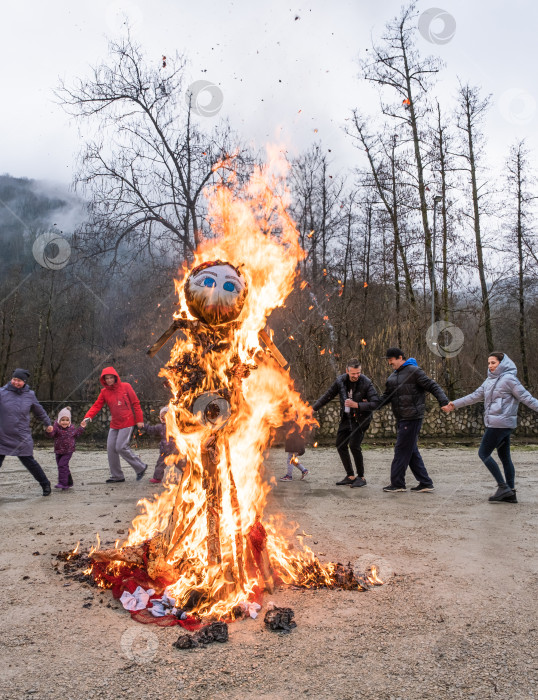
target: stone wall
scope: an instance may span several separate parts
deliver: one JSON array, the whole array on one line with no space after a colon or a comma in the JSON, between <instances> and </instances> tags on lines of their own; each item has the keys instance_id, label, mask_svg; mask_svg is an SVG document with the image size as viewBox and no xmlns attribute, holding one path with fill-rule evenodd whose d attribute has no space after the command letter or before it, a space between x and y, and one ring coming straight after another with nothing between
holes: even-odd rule
<instances>
[{"instance_id":1,"label":"stone wall","mask_svg":"<svg viewBox=\"0 0 538 700\"><path fill-rule=\"evenodd\" d=\"M106 405L88 425L83 436L79 440L82 442L89 442L106 439L108 433L110 422L110 413ZM155 401L141 401L141 405L145 422L153 423L157 423L159 419L159 412L164 403ZM88 410L93 404L93 402L68 402L72 410L72 422L79 425ZM56 419L59 410L65 407L67 403L44 401L40 401L41 404L47 412L52 422ZM37 439L45 438L43 428L43 424L33 418L31 423L33 436Z\"/></svg>"},{"instance_id":2,"label":"stone wall","mask_svg":"<svg viewBox=\"0 0 538 700\"><path fill-rule=\"evenodd\" d=\"M451 437L478 437L482 435L484 429L483 416L483 403L476 404L461 408L449 414L442 413L435 401L428 401L426 414L421 432L421 437L432 438ZM315 414L321 426L317 432L317 438L322 440L336 437L340 416L340 401L336 398ZM386 438L391 438L395 436L395 420L389 406L375 413L368 431L369 437ZM520 404L518 419L518 428L513 435L521 437L538 437L538 414L525 406Z\"/></svg>"},{"instance_id":3,"label":"stone wall","mask_svg":"<svg viewBox=\"0 0 538 700\"><path fill-rule=\"evenodd\" d=\"M421 438L439 438L478 437L482 435L484 429L483 420L483 404L477 404L462 408L449 414L445 414L439 410L438 405L435 401L428 401L426 413L421 433ZM339 400L335 399L315 414L321 426L316 432L316 439L320 441L329 441L336 436L340 413ZM369 438L393 438L395 434L395 420L389 406L375 413L368 431ZM517 430L513 433L519 437L538 438L538 414L525 406L520 404ZM82 442L106 439L110 422L110 414L106 406L88 426L81 440ZM145 422L158 423L159 411L163 404L156 401L141 401ZM79 424L93 402L70 402L73 422ZM53 421L56 417L59 410L64 407L65 403L42 401L43 406ZM44 438L42 424L33 419L32 424L32 431L35 438Z\"/></svg>"}]
</instances>

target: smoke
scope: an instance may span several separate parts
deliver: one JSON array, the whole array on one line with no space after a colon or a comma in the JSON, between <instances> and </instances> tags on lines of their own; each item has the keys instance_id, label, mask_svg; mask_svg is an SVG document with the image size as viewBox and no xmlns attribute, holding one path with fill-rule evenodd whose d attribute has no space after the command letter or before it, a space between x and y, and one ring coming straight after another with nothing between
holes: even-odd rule
<instances>
[{"instance_id":1,"label":"smoke","mask_svg":"<svg viewBox=\"0 0 538 700\"><path fill-rule=\"evenodd\" d=\"M43 180L32 180L32 190L37 196L61 203L58 207L47 212L44 221L48 226L56 228L68 237L87 219L86 202L75 195L65 186L59 183Z\"/></svg>"}]
</instances>

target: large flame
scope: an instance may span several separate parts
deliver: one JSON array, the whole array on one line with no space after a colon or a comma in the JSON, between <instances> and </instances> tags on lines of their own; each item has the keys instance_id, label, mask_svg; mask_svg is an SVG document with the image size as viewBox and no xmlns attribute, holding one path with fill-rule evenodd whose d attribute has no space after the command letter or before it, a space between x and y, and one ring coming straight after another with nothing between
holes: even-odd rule
<instances>
[{"instance_id":1,"label":"large flame","mask_svg":"<svg viewBox=\"0 0 538 700\"><path fill-rule=\"evenodd\" d=\"M264 330L270 313L283 304L295 285L298 263L304 256L296 226L288 214L289 194L285 184L287 162L275 153L267 166L255 169L248 182L241 188L228 163L223 164L221 183L207 192L212 236L201 245L191 266L184 266L182 280L175 282L180 304L175 318L184 322L168 363L161 371L171 387L172 397L166 417L167 434L173 437L180 453L187 458L188 466L179 485L171 479L162 493L142 502L142 513L134 520L120 560L126 562L151 559L146 569L153 580L166 580L169 593L201 615L225 615L239 602L277 581L307 585L333 585L339 576L349 582L352 578L337 565L322 566L308 548L291 551L280 520L262 520L270 486L263 473L264 450L269 446L276 429L291 418L301 426L313 423L311 408L302 401L288 373L259 344L259 333ZM214 328L202 325L189 313L183 292L188 273L200 264L216 260L224 261L241 270L249 288L242 311L236 321ZM219 392L231 405L231 418L218 431L193 420L190 408L202 392ZM149 542L150 551L142 556L136 547ZM214 465L214 475L208 479L208 464Z\"/></svg>"}]
</instances>

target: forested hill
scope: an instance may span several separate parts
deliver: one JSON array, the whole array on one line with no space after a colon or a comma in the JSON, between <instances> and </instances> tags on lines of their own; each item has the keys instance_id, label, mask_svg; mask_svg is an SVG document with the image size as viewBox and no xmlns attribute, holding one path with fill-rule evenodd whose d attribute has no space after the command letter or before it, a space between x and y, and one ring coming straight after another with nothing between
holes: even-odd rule
<instances>
[{"instance_id":1,"label":"forested hill","mask_svg":"<svg viewBox=\"0 0 538 700\"><path fill-rule=\"evenodd\" d=\"M0 176L0 240L2 251L1 262L4 271L6 267L20 266L24 269L32 267L36 262L31 255L31 245L39 233L53 229L66 232L68 236L83 219L83 203L71 194L66 187L25 178L17 178L5 174Z\"/></svg>"}]
</instances>

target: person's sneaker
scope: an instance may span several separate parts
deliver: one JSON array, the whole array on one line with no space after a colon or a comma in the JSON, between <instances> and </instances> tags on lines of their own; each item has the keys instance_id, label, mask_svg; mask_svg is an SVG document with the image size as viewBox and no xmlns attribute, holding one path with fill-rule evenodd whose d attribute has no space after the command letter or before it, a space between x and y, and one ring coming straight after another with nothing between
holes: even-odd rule
<instances>
[{"instance_id":1,"label":"person's sneaker","mask_svg":"<svg viewBox=\"0 0 538 700\"><path fill-rule=\"evenodd\" d=\"M160 479L150 478L149 481L150 483L157 484L162 482L162 480Z\"/></svg>"},{"instance_id":2,"label":"person's sneaker","mask_svg":"<svg viewBox=\"0 0 538 700\"><path fill-rule=\"evenodd\" d=\"M302 480L308 475L309 471L310 470L306 469L302 472L301 476L301 480Z\"/></svg>"},{"instance_id":3,"label":"person's sneaker","mask_svg":"<svg viewBox=\"0 0 538 700\"><path fill-rule=\"evenodd\" d=\"M144 476L147 470L148 466L147 463L144 468L141 472L136 475L136 481L140 481Z\"/></svg>"},{"instance_id":4,"label":"person's sneaker","mask_svg":"<svg viewBox=\"0 0 538 700\"><path fill-rule=\"evenodd\" d=\"M347 476L345 478L338 482L336 482L336 485L345 485L347 486L353 483L354 479L353 477Z\"/></svg>"},{"instance_id":5,"label":"person's sneaker","mask_svg":"<svg viewBox=\"0 0 538 700\"><path fill-rule=\"evenodd\" d=\"M285 482L292 481L292 477L288 475L281 476L279 480Z\"/></svg>"},{"instance_id":6,"label":"person's sneaker","mask_svg":"<svg viewBox=\"0 0 538 700\"><path fill-rule=\"evenodd\" d=\"M389 485L381 489L385 492L391 493L402 492L406 492L406 487L401 487L390 485Z\"/></svg>"},{"instance_id":7,"label":"person's sneaker","mask_svg":"<svg viewBox=\"0 0 538 700\"><path fill-rule=\"evenodd\" d=\"M410 488L410 491L419 492L433 492L434 488L433 484L429 485L425 484L417 484L419 485Z\"/></svg>"},{"instance_id":8,"label":"person's sneaker","mask_svg":"<svg viewBox=\"0 0 538 700\"><path fill-rule=\"evenodd\" d=\"M66 490L70 487L69 486L65 486L61 484L57 483L54 488L59 489Z\"/></svg>"},{"instance_id":9,"label":"person's sneaker","mask_svg":"<svg viewBox=\"0 0 538 700\"><path fill-rule=\"evenodd\" d=\"M106 483L120 483L125 482L125 478L115 479L117 478L110 478L106 480Z\"/></svg>"},{"instance_id":10,"label":"person's sneaker","mask_svg":"<svg viewBox=\"0 0 538 700\"><path fill-rule=\"evenodd\" d=\"M52 491L50 481L48 484L42 485L42 490L43 496L50 496Z\"/></svg>"},{"instance_id":11,"label":"person's sneaker","mask_svg":"<svg viewBox=\"0 0 538 700\"><path fill-rule=\"evenodd\" d=\"M491 496L487 499L491 502L501 502L514 495L514 491L506 485L502 486L499 486L496 492Z\"/></svg>"},{"instance_id":12,"label":"person's sneaker","mask_svg":"<svg viewBox=\"0 0 538 700\"><path fill-rule=\"evenodd\" d=\"M366 485L366 480L362 477L357 476L351 485L351 488L355 488L362 487Z\"/></svg>"}]
</instances>

